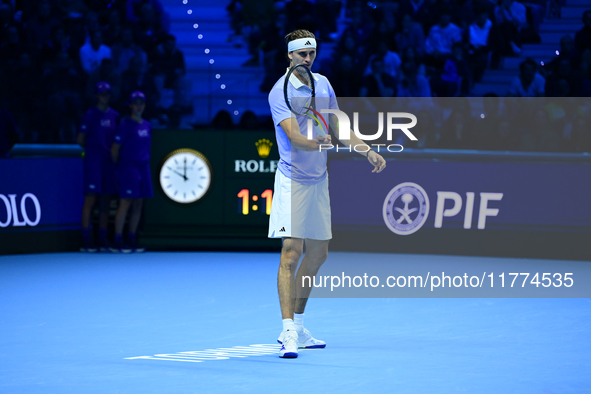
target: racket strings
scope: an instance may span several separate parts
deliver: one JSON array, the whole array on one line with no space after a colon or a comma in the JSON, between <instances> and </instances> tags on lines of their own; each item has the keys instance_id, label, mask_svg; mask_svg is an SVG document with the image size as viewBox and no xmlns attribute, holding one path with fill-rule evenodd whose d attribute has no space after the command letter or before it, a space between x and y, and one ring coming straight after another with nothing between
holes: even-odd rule
<instances>
[{"instance_id":1,"label":"racket strings","mask_svg":"<svg viewBox=\"0 0 591 394\"><path fill-rule=\"evenodd\" d=\"M311 105L312 91L311 87L312 81L308 73L302 72L299 73L299 78L295 75L296 71L290 75L290 79L287 85L287 97L292 110L295 114L300 115L306 112L308 107ZM298 89L294 86L294 82L299 87ZM301 83L306 86L302 86L298 83Z\"/></svg>"}]
</instances>

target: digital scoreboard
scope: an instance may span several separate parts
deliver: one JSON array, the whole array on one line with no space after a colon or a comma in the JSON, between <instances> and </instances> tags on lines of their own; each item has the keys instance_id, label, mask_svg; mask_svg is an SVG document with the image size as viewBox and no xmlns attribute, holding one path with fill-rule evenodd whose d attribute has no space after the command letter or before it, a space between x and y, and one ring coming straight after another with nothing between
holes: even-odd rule
<instances>
[{"instance_id":1,"label":"digital scoreboard","mask_svg":"<svg viewBox=\"0 0 591 394\"><path fill-rule=\"evenodd\" d=\"M152 136L151 166L154 186L154 198L146 200L143 236L147 245L157 248L217 248L224 247L249 248L280 248L280 241L267 239L268 225L272 202L274 181L279 159L274 132L232 131L180 131L154 130Z\"/></svg>"}]
</instances>

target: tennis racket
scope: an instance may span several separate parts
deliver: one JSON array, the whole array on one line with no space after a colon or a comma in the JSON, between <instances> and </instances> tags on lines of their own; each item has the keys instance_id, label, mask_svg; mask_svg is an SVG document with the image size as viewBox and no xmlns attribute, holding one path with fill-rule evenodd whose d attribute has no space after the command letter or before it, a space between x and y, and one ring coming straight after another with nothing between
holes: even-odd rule
<instances>
[{"instance_id":1,"label":"tennis racket","mask_svg":"<svg viewBox=\"0 0 591 394\"><path fill-rule=\"evenodd\" d=\"M284 95L285 101L290 111L296 115L304 115L314 113L309 109L311 108L315 110L315 89L314 82L311 71L307 67L302 64L300 64L293 67L289 70L284 83Z\"/></svg>"},{"instance_id":2,"label":"tennis racket","mask_svg":"<svg viewBox=\"0 0 591 394\"><path fill-rule=\"evenodd\" d=\"M311 72L308 67L304 66L302 63L291 68L286 76L284 83L284 97L287 105L291 112L297 116L306 116L312 120L315 130L319 136L326 137L328 130L328 126L320 114L316 111L315 92L314 80ZM324 125L327 129L326 133L321 126L319 127L320 117Z\"/></svg>"}]
</instances>

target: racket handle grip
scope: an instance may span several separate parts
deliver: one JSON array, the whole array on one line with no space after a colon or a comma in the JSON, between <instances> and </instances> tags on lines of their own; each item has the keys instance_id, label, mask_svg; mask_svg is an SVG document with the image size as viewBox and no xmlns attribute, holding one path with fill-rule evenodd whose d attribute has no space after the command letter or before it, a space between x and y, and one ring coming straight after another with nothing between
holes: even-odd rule
<instances>
[{"instance_id":1,"label":"racket handle grip","mask_svg":"<svg viewBox=\"0 0 591 394\"><path fill-rule=\"evenodd\" d=\"M314 138L313 134L314 130L318 135L325 137L327 135L321 125L320 125L315 121L312 119L308 118L307 121L307 134L309 139L313 139Z\"/></svg>"}]
</instances>

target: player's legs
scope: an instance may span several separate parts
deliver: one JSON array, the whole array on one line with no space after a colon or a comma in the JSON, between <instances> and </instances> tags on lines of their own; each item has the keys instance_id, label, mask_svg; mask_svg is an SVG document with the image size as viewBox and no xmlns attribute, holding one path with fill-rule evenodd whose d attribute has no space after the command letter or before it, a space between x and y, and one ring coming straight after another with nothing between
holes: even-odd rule
<instances>
[{"instance_id":1,"label":"player's legs","mask_svg":"<svg viewBox=\"0 0 591 394\"><path fill-rule=\"evenodd\" d=\"M137 167L137 171L139 174L139 184L138 191L134 196L132 204L132 210L130 220L128 238L127 240L130 247L136 252L144 252L146 249L138 243L137 236L137 231L141 217L144 198L149 198L153 196L153 189L151 181L151 171L148 163L146 163Z\"/></svg>"},{"instance_id":2,"label":"player's legs","mask_svg":"<svg viewBox=\"0 0 591 394\"><path fill-rule=\"evenodd\" d=\"M110 248L111 252L122 253L129 253L133 251L133 249L123 243L123 230L127 214L132 202L132 198L120 198L119 205L116 213L115 222L115 235L114 244L112 248Z\"/></svg>"},{"instance_id":3,"label":"player's legs","mask_svg":"<svg viewBox=\"0 0 591 394\"><path fill-rule=\"evenodd\" d=\"M108 227L109 212L111 197L110 195L101 194L99 201L99 224L98 243L99 251L104 252L109 251L110 246L107 237L108 231L107 227Z\"/></svg>"},{"instance_id":4,"label":"player's legs","mask_svg":"<svg viewBox=\"0 0 591 394\"><path fill-rule=\"evenodd\" d=\"M142 197L137 199L133 199L132 206L132 210L130 220L128 238L128 243L131 248L136 252L144 252L146 249L138 243L137 238L137 231L141 216L143 201Z\"/></svg>"},{"instance_id":5,"label":"player's legs","mask_svg":"<svg viewBox=\"0 0 591 394\"><path fill-rule=\"evenodd\" d=\"M130 253L135 250L131 247L123 243L123 230L125 222L126 217L130 207L133 202L133 198L121 198L119 204L115 219L115 241L113 247L109 248L111 252L122 253Z\"/></svg>"},{"instance_id":6,"label":"player's legs","mask_svg":"<svg viewBox=\"0 0 591 394\"><path fill-rule=\"evenodd\" d=\"M133 234L136 234L139 223L141 217L141 213L143 204L143 199L141 198L137 198L139 199L133 199L131 206L132 208L129 227L129 232Z\"/></svg>"},{"instance_id":7,"label":"player's legs","mask_svg":"<svg viewBox=\"0 0 591 394\"><path fill-rule=\"evenodd\" d=\"M298 355L298 336L297 329L293 320L294 316L293 311L293 299L295 296L294 280L297 266L303 251L303 239L295 238L283 238L282 249L277 281L280 304L283 322L283 330L278 340L283 345L278 355L282 358L296 358Z\"/></svg>"},{"instance_id":8,"label":"player's legs","mask_svg":"<svg viewBox=\"0 0 591 394\"><path fill-rule=\"evenodd\" d=\"M110 203L111 201L111 196L109 195L101 195L100 199L99 222L99 229L107 229L108 223Z\"/></svg>"},{"instance_id":9,"label":"player's legs","mask_svg":"<svg viewBox=\"0 0 591 394\"><path fill-rule=\"evenodd\" d=\"M291 238L285 238L282 250L282 259L278 279L278 283L284 328L277 341L284 344L288 334L285 329L289 327L297 331L297 347L310 349L317 348L325 348L326 342L314 338L304 326L304 310L312 287L302 287L302 276L314 277L327 257L329 240L320 240ZM296 274L297 263L302 254L304 244L306 251L302 262Z\"/></svg>"},{"instance_id":10,"label":"player's legs","mask_svg":"<svg viewBox=\"0 0 591 394\"><path fill-rule=\"evenodd\" d=\"M125 198L121 198L119 204L116 214L115 221L115 236L122 236L124 226L127 213L132 203L132 199Z\"/></svg>"},{"instance_id":11,"label":"player's legs","mask_svg":"<svg viewBox=\"0 0 591 394\"><path fill-rule=\"evenodd\" d=\"M140 199L140 193L141 177L140 172L136 166L130 165L120 165L117 171L117 175L119 182L119 191L120 201L115 220L115 247L110 251L128 253L133 252L133 248L123 243L123 230L128 211L134 200ZM130 233L133 229L133 224L134 218L130 218ZM140 220L136 218L135 228L137 224Z\"/></svg>"},{"instance_id":12,"label":"player's legs","mask_svg":"<svg viewBox=\"0 0 591 394\"><path fill-rule=\"evenodd\" d=\"M82 231L82 246L79 251L86 252L96 252L99 250L95 245L91 228L90 224L91 222L91 217L93 208L96 201L96 194L87 194L85 197L82 211L81 215Z\"/></svg>"},{"instance_id":13,"label":"player's legs","mask_svg":"<svg viewBox=\"0 0 591 394\"><path fill-rule=\"evenodd\" d=\"M92 211L97 199L97 194L103 193L101 189L102 184L101 180L102 176L101 165L101 158L88 152L83 162L83 189L85 196L82 212L81 220L83 229L88 229L90 226Z\"/></svg>"},{"instance_id":14,"label":"player's legs","mask_svg":"<svg viewBox=\"0 0 591 394\"><path fill-rule=\"evenodd\" d=\"M111 157L106 158L102 157L101 168L102 176L101 185L102 193L100 199L99 229L106 230L108 226L109 213L111 200L118 192L118 188L116 170L116 166L112 161Z\"/></svg>"},{"instance_id":15,"label":"player's legs","mask_svg":"<svg viewBox=\"0 0 591 394\"><path fill-rule=\"evenodd\" d=\"M82 215L81 219L82 223L82 229L86 229L90 228L90 222L91 218L92 210L96 201L96 195L94 194L87 194L85 197L82 211Z\"/></svg>"},{"instance_id":16,"label":"player's legs","mask_svg":"<svg viewBox=\"0 0 591 394\"><path fill-rule=\"evenodd\" d=\"M328 246L329 240L321 240L305 239L305 247L306 251L301 264L297 272L295 284L295 297L293 301L293 309L294 313L302 314L304 312L308 298L311 292L312 288L308 281L306 281L305 286L302 282L302 277L306 276L313 278L317 273L319 269L326 260L328 253Z\"/></svg>"},{"instance_id":17,"label":"player's legs","mask_svg":"<svg viewBox=\"0 0 591 394\"><path fill-rule=\"evenodd\" d=\"M294 309L294 301L295 293L294 280L298 263L303 252L303 239L295 238L283 238L281 255L277 281L280 304L282 316L283 319L293 319Z\"/></svg>"}]
</instances>

